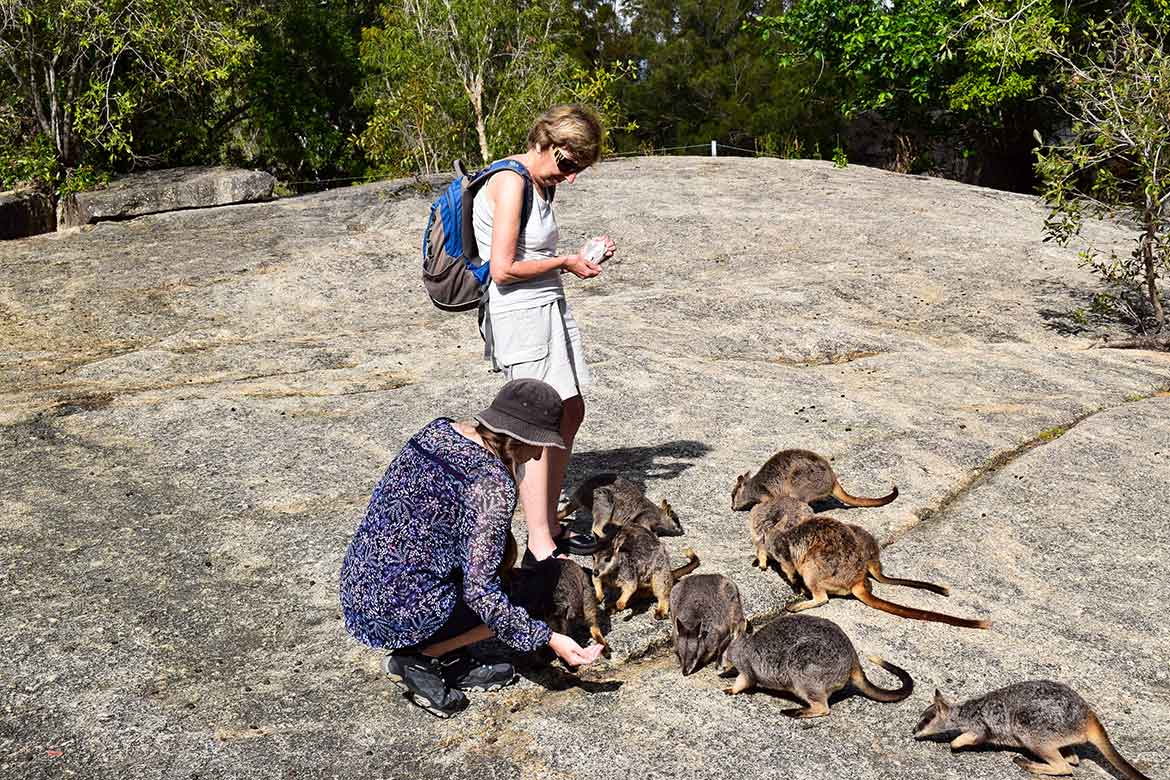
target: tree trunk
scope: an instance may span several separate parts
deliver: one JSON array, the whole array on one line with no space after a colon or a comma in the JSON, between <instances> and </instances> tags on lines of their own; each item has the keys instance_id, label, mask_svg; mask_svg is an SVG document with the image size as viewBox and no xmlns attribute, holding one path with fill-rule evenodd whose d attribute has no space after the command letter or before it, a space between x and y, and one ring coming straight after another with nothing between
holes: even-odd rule
<instances>
[{"instance_id":1,"label":"tree trunk","mask_svg":"<svg viewBox=\"0 0 1170 780\"><path fill-rule=\"evenodd\" d=\"M485 166L490 163L489 152L486 135L486 130L482 99L483 85L482 74L477 74L474 79L472 89L472 103L475 116L476 129L482 158Z\"/></svg>"}]
</instances>

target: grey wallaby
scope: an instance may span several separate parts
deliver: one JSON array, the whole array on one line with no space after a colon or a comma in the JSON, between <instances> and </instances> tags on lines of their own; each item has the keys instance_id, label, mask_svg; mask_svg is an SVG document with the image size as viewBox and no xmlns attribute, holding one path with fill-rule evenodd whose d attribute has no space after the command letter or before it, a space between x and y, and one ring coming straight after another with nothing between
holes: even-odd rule
<instances>
[{"instance_id":1,"label":"grey wallaby","mask_svg":"<svg viewBox=\"0 0 1170 780\"><path fill-rule=\"evenodd\" d=\"M732 493L732 509L738 511L748 509L758 503L772 497L783 495L791 496L809 504L833 496L843 503L855 507L872 507L886 505L898 497L898 491L896 485L888 495L880 498L857 497L848 494L840 484L829 462L821 456L810 451L797 449L788 449L777 452L753 475L748 472L739 476Z\"/></svg>"},{"instance_id":2,"label":"grey wallaby","mask_svg":"<svg viewBox=\"0 0 1170 780\"><path fill-rule=\"evenodd\" d=\"M879 546L873 536L860 526L843 523L825 515L816 515L785 530L776 527L765 530L764 546L768 556L776 560L795 590L801 581L811 598L792 602L785 608L792 613L820 606L828 601L829 595L851 595L871 607L903 617L944 623L962 627L987 629L991 621L960 618L892 603L873 595L869 582L870 577L881 583L927 590L947 597L950 589L933 583L885 576L882 569Z\"/></svg>"},{"instance_id":3,"label":"grey wallaby","mask_svg":"<svg viewBox=\"0 0 1170 780\"><path fill-rule=\"evenodd\" d=\"M686 564L673 570L670 567L669 553L664 544L650 531L639 525L630 525L622 528L608 544L594 553L594 585L598 604L605 605L604 590L606 586L615 587L621 592L614 606L619 611L624 610L634 595L653 594L657 601L655 616L658 620L665 619L669 612L669 596L674 583L699 565L699 559L694 550L688 547L683 552L691 560Z\"/></svg>"},{"instance_id":4,"label":"grey wallaby","mask_svg":"<svg viewBox=\"0 0 1170 780\"><path fill-rule=\"evenodd\" d=\"M857 653L847 635L832 621L811 616L785 615L774 620L754 633L740 636L730 643L724 655L724 669L734 668L738 674L732 687L725 689L727 694L737 694L758 687L790 693L808 703L806 707L781 711L789 717L808 718L829 715L828 699L832 694L850 684L868 698L881 702L899 702L911 694L914 684L908 672L877 657L870 657L871 661L897 677L902 685L894 690L880 688L869 681L861 668Z\"/></svg>"},{"instance_id":5,"label":"grey wallaby","mask_svg":"<svg viewBox=\"0 0 1170 780\"><path fill-rule=\"evenodd\" d=\"M689 675L708 663L719 658L732 640L746 633L748 628L739 591L734 582L722 574L696 574L680 580L670 593L670 610L675 648L683 675Z\"/></svg>"},{"instance_id":6,"label":"grey wallaby","mask_svg":"<svg viewBox=\"0 0 1170 780\"><path fill-rule=\"evenodd\" d=\"M768 530L786 530L811 517L815 514L811 507L806 503L790 496L777 496L752 506L746 523L757 553L751 564L765 570L767 566L767 555L764 542L765 534Z\"/></svg>"},{"instance_id":7,"label":"grey wallaby","mask_svg":"<svg viewBox=\"0 0 1170 780\"><path fill-rule=\"evenodd\" d=\"M537 569L512 568L507 579L509 597L528 611L531 616L545 621L554 632L568 635L575 626L587 624L591 636L597 643L606 647L605 654L609 655L608 645L600 629L598 608L589 576L581 566L568 559L550 558L540 562Z\"/></svg>"},{"instance_id":8,"label":"grey wallaby","mask_svg":"<svg viewBox=\"0 0 1170 780\"><path fill-rule=\"evenodd\" d=\"M557 520L564 520L581 508L589 509L593 518L592 532L601 539L612 537L620 527L636 524L644 527L660 536L677 536L683 534L683 529L673 509L665 499L657 505L648 499L636 484L615 474L605 473L592 476L580 484L573 492L568 502L557 514Z\"/></svg>"},{"instance_id":9,"label":"grey wallaby","mask_svg":"<svg viewBox=\"0 0 1170 780\"><path fill-rule=\"evenodd\" d=\"M1120 755L1113 745L1100 721L1083 698L1066 685L1054 681L1036 680L1013 684L960 703L947 699L936 689L933 703L924 711L913 735L918 739L959 732L950 742L951 749L987 744L1027 750L1044 763L1033 762L1022 756L1015 757L1013 761L1028 771L1046 775L1069 775L1080 760L1076 754L1063 755L1060 749L1086 743L1092 744L1116 770L1130 780L1150 780Z\"/></svg>"}]
</instances>

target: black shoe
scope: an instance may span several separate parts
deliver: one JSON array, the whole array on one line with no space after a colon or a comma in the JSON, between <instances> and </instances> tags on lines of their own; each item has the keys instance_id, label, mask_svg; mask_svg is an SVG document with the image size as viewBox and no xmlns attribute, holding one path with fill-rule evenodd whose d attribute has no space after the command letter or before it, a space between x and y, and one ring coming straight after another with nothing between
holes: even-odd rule
<instances>
[{"instance_id":1,"label":"black shoe","mask_svg":"<svg viewBox=\"0 0 1170 780\"><path fill-rule=\"evenodd\" d=\"M556 554L591 555L599 549L601 544L591 532L570 532L568 527L564 526L561 534L553 540L556 546Z\"/></svg>"},{"instance_id":2,"label":"black shoe","mask_svg":"<svg viewBox=\"0 0 1170 780\"><path fill-rule=\"evenodd\" d=\"M497 690L513 683L517 680L517 674L512 664L504 662L496 663L488 663L476 658L469 653L457 651L441 659L444 680L451 688L460 690L487 691Z\"/></svg>"},{"instance_id":3,"label":"black shoe","mask_svg":"<svg viewBox=\"0 0 1170 780\"><path fill-rule=\"evenodd\" d=\"M392 682L404 690L411 702L439 718L449 718L464 709L468 703L467 697L458 690L452 690L443 677L443 666L438 659L420 655L406 654L392 655L384 657L382 664L383 670Z\"/></svg>"}]
</instances>

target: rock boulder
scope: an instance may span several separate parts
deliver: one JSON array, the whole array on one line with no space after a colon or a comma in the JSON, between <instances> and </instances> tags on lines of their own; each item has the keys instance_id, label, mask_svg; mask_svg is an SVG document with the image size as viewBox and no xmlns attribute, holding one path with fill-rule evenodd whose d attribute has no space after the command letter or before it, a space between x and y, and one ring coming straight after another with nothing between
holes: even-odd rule
<instances>
[{"instance_id":1,"label":"rock boulder","mask_svg":"<svg viewBox=\"0 0 1170 780\"><path fill-rule=\"evenodd\" d=\"M125 219L154 213L267 200L271 198L276 179L266 172L218 167L186 167L137 173L115 180L103 189L79 193L63 198L58 206L57 221L59 230L100 221Z\"/></svg>"},{"instance_id":2,"label":"rock boulder","mask_svg":"<svg viewBox=\"0 0 1170 780\"><path fill-rule=\"evenodd\" d=\"M0 240L20 238L53 231L55 227L53 207L47 195L31 190L0 191Z\"/></svg>"}]
</instances>

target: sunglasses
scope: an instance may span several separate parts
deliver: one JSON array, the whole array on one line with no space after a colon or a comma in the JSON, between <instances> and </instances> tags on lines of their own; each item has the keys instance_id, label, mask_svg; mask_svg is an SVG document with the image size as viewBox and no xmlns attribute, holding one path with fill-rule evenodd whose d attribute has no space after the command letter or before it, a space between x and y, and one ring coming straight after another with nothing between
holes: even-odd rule
<instances>
[{"instance_id":1,"label":"sunglasses","mask_svg":"<svg viewBox=\"0 0 1170 780\"><path fill-rule=\"evenodd\" d=\"M581 172L586 166L582 166L576 161L570 158L563 153L559 147L553 147L552 151L554 159L558 168L559 172L565 175L570 175Z\"/></svg>"}]
</instances>

